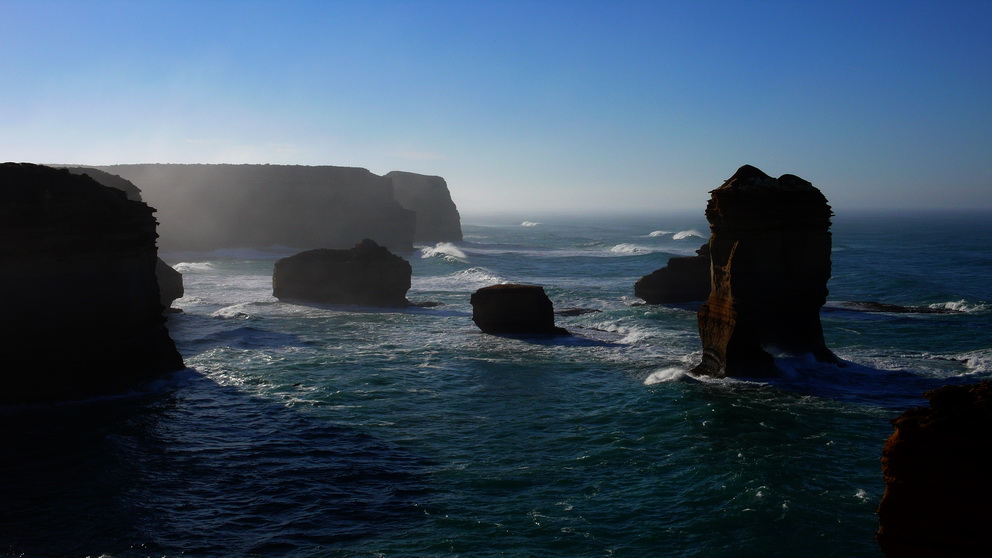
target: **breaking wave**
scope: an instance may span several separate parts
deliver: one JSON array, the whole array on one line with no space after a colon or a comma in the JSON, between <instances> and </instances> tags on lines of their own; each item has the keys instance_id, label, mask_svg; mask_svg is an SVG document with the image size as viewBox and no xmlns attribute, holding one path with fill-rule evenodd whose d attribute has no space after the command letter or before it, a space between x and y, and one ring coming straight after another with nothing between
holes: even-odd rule
<instances>
[{"instance_id":1,"label":"breaking wave","mask_svg":"<svg viewBox=\"0 0 992 558\"><path fill-rule=\"evenodd\" d=\"M674 234L673 237L674 240L680 240L692 237L705 238L707 237L697 230L693 229L688 230L680 231Z\"/></svg>"},{"instance_id":2,"label":"breaking wave","mask_svg":"<svg viewBox=\"0 0 992 558\"><path fill-rule=\"evenodd\" d=\"M508 283L507 280L482 267L473 267L447 275L428 277L413 277L411 291L427 292L436 291L445 291L452 292L473 291L491 285Z\"/></svg>"},{"instance_id":3,"label":"breaking wave","mask_svg":"<svg viewBox=\"0 0 992 558\"><path fill-rule=\"evenodd\" d=\"M615 246L610 249L611 253L624 254L645 254L653 252L652 249L627 243L623 243Z\"/></svg>"},{"instance_id":4,"label":"breaking wave","mask_svg":"<svg viewBox=\"0 0 992 558\"><path fill-rule=\"evenodd\" d=\"M929 304L929 308L937 310L948 310L958 312L970 313L983 312L988 310L988 305L984 304L975 304L962 300L958 301L953 301Z\"/></svg>"},{"instance_id":5,"label":"breaking wave","mask_svg":"<svg viewBox=\"0 0 992 558\"><path fill-rule=\"evenodd\" d=\"M652 237L658 237L670 234L673 234L673 231L671 231L658 230L652 232L647 236Z\"/></svg>"},{"instance_id":6,"label":"breaking wave","mask_svg":"<svg viewBox=\"0 0 992 558\"><path fill-rule=\"evenodd\" d=\"M533 227L541 225L541 223L537 222L527 221L523 221L520 226L527 227Z\"/></svg>"},{"instance_id":7,"label":"breaking wave","mask_svg":"<svg viewBox=\"0 0 992 558\"><path fill-rule=\"evenodd\" d=\"M421 248L421 258L426 259L437 257L443 258L450 261L463 261L467 258L466 254L452 243L448 242L440 242L435 246Z\"/></svg>"}]
</instances>

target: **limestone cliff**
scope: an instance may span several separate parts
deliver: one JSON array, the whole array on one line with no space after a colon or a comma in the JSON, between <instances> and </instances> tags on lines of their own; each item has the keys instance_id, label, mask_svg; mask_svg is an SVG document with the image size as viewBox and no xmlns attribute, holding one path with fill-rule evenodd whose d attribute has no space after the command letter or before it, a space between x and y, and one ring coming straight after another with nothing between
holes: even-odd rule
<instances>
[{"instance_id":1,"label":"limestone cliff","mask_svg":"<svg viewBox=\"0 0 992 558\"><path fill-rule=\"evenodd\" d=\"M877 539L886 556L892 558L942 556L992 556L992 540L987 532L992 520L992 488L986 476L992 468L992 382L985 381L974 385L943 387L925 394L930 403L928 408L911 409L893 421L894 431L885 444L882 456L882 468L886 489L878 509L879 527Z\"/></svg>"},{"instance_id":2,"label":"limestone cliff","mask_svg":"<svg viewBox=\"0 0 992 558\"><path fill-rule=\"evenodd\" d=\"M302 249L321 248L346 249L366 238L373 238L391 251L412 250L418 223L428 239L440 233L432 228L430 215L418 217L417 211L404 207L394 196L394 180L360 168L325 166L255 165L204 165L150 164L105 166L99 169L120 175L138 185L145 200L158 210L160 246L163 250L206 250L229 247L263 247L281 245ZM426 180L432 185L426 190L441 195L434 180ZM441 231L450 229L450 225L439 225ZM450 216L450 210L439 213Z\"/></svg>"},{"instance_id":3,"label":"limestone cliff","mask_svg":"<svg viewBox=\"0 0 992 558\"><path fill-rule=\"evenodd\" d=\"M445 180L437 176L430 176L400 171L391 171L384 176L392 180L395 199L405 208L417 213L417 223L414 241L428 243L461 241L463 239L458 210L452 200Z\"/></svg>"},{"instance_id":4,"label":"limestone cliff","mask_svg":"<svg viewBox=\"0 0 992 558\"><path fill-rule=\"evenodd\" d=\"M142 202L130 200L121 191L101 185L88 177L38 165L7 163L0 166L0 290L5 298L0 340L0 404L68 400L107 394L128 388L159 373L183 368L182 360L165 328L156 277L156 225L152 209Z\"/></svg>"},{"instance_id":5,"label":"limestone cliff","mask_svg":"<svg viewBox=\"0 0 992 558\"><path fill-rule=\"evenodd\" d=\"M788 174L775 179L746 164L720 187L712 191L706 212L710 226L711 282L710 295L697 315L703 348L703 359L693 372L719 376L772 376L779 373L767 349L793 354L811 353L819 361L838 362L825 345L819 315L820 308L825 303L831 268L830 208L821 192L804 179Z\"/></svg>"}]
</instances>

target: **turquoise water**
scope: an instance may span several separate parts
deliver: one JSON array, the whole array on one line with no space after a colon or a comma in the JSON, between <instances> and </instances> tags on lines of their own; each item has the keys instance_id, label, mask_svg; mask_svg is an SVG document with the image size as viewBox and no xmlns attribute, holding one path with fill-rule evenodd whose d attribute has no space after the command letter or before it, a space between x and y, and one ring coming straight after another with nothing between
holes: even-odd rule
<instances>
[{"instance_id":1,"label":"turquoise water","mask_svg":"<svg viewBox=\"0 0 992 558\"><path fill-rule=\"evenodd\" d=\"M184 274L186 294L167 324L190 369L132 397L41 409L6 411L8 459L0 466L0 549L12 556L877 556L875 511L883 490L879 457L894 418L934 386L989 378L992 358L992 226L987 215L853 215L835 217L832 292L822 315L827 343L847 365L824 366L801 357L778 359L785 377L765 382L696 378L686 373L701 356L693 306L644 306L633 295L632 283L675 255L691 255L709 233L703 216L464 218L465 242L422 247L403 255L415 268L410 300L443 302L439 307L398 311L281 303L271 296L272 263L295 250L280 247L162 256ZM557 319L575 337L545 340L485 336L472 324L469 297L474 290L500 281L543 284L557 309L580 308L596 311ZM851 311L842 302L864 300L960 310L949 314L882 314Z\"/></svg>"}]
</instances>

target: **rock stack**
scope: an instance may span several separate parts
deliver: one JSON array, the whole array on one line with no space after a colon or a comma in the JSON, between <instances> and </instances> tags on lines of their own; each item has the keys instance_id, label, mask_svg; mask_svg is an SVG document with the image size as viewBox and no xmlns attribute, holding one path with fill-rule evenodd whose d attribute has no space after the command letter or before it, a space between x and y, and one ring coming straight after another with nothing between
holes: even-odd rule
<instances>
[{"instance_id":1,"label":"rock stack","mask_svg":"<svg viewBox=\"0 0 992 558\"><path fill-rule=\"evenodd\" d=\"M473 308L473 322L485 333L500 335L570 335L566 329L555 326L553 304L541 286L512 284L501 284L482 288L473 293L470 300Z\"/></svg>"},{"instance_id":2,"label":"rock stack","mask_svg":"<svg viewBox=\"0 0 992 558\"><path fill-rule=\"evenodd\" d=\"M273 277L273 295L281 300L314 302L332 304L386 307L406 307L412 304L404 297L411 286L412 267L406 260L393 254L370 239L365 239L353 248L345 250L323 249L308 250L279 260L275 263Z\"/></svg>"},{"instance_id":3,"label":"rock stack","mask_svg":"<svg viewBox=\"0 0 992 558\"><path fill-rule=\"evenodd\" d=\"M713 191L705 213L710 224L711 293L697 315L703 348L702 362L694 369L695 373L719 376L770 377L779 372L768 349L791 354L811 353L818 361L837 363L837 359L825 345L819 315L827 295L827 284L831 271L830 207L822 193L806 180L788 174L774 179L753 166L745 165L720 187Z\"/></svg>"},{"instance_id":4,"label":"rock stack","mask_svg":"<svg viewBox=\"0 0 992 558\"><path fill-rule=\"evenodd\" d=\"M672 257L665 266L638 280L634 286L634 294L650 304L660 304L698 302L705 301L710 291L710 264L709 243L698 248L696 256Z\"/></svg>"}]
</instances>

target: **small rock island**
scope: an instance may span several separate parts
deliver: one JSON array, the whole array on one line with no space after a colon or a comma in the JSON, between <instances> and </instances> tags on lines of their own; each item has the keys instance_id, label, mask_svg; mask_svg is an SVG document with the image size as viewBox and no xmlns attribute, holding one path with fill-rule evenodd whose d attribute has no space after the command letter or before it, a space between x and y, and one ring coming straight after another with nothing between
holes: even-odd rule
<instances>
[{"instance_id":1,"label":"small rock island","mask_svg":"<svg viewBox=\"0 0 992 558\"><path fill-rule=\"evenodd\" d=\"M571 335L568 331L555 325L553 305L543 288L537 285L500 284L479 289L473 293L470 300L473 308L473 322L485 333L497 335Z\"/></svg>"},{"instance_id":2,"label":"small rock island","mask_svg":"<svg viewBox=\"0 0 992 558\"><path fill-rule=\"evenodd\" d=\"M412 267L406 260L391 253L371 239L365 239L354 247L346 250L324 249L308 250L279 260L275 263L272 283L274 296L285 301L305 301L329 304L387 307L407 307L412 305L405 297L411 285Z\"/></svg>"}]
</instances>

